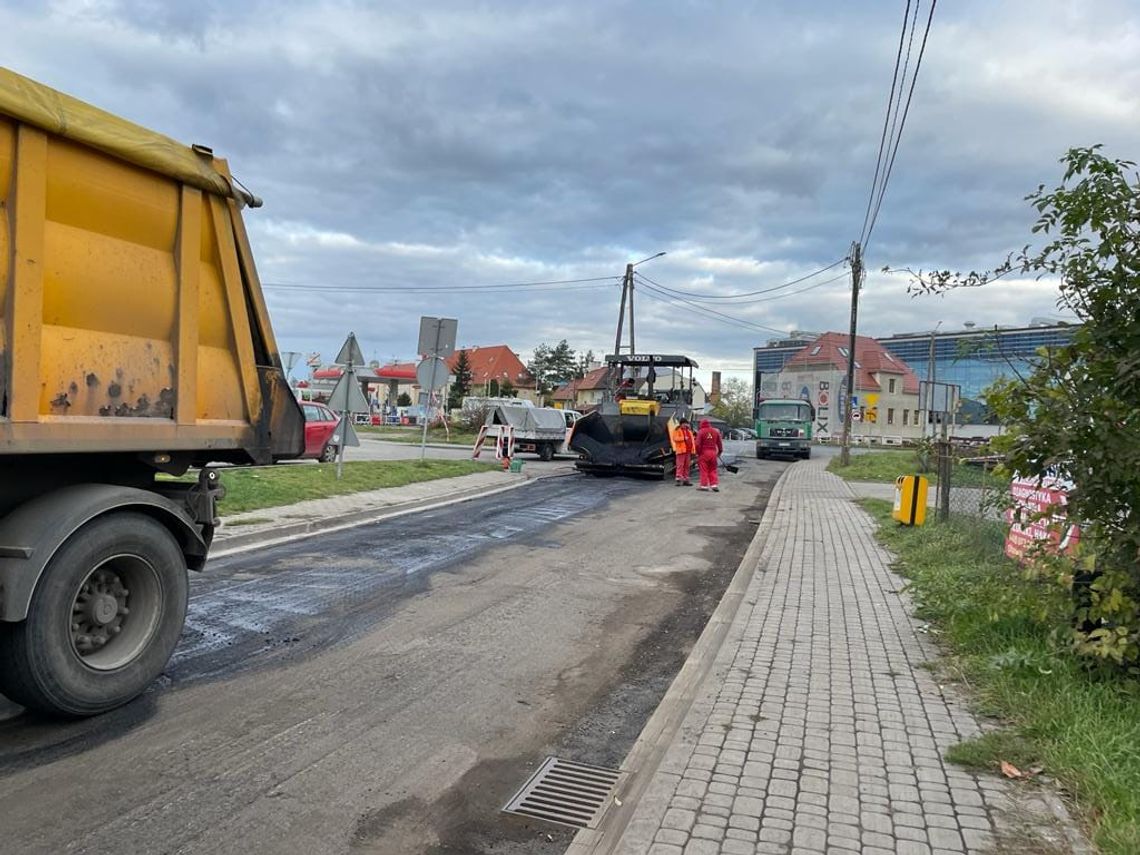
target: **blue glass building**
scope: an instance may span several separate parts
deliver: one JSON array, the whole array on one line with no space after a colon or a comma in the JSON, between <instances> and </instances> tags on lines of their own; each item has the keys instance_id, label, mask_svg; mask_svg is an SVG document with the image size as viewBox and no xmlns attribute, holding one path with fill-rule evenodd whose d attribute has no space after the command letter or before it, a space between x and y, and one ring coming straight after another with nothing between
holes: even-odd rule
<instances>
[{"instance_id":1,"label":"blue glass building","mask_svg":"<svg viewBox=\"0 0 1140 855\"><path fill-rule=\"evenodd\" d=\"M981 416L983 391L998 378L1024 376L1030 372L1041 348L1054 348L1068 344L1078 327L1070 325L1037 325L1020 328L973 329L947 332L902 334L878 339L892 354L901 359L918 375L919 379L959 385L965 420Z\"/></svg>"}]
</instances>

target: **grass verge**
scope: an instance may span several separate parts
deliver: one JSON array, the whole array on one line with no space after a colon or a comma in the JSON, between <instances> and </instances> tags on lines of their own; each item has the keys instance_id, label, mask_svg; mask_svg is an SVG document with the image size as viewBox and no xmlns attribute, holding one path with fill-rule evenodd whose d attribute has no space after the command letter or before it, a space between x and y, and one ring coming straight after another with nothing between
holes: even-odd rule
<instances>
[{"instance_id":1,"label":"grass verge","mask_svg":"<svg viewBox=\"0 0 1140 855\"><path fill-rule=\"evenodd\" d=\"M932 486L939 482L935 471L921 472L916 454L911 450L892 450L851 454L849 466L841 466L839 455L828 462L827 470L847 480L893 483L899 475L923 474ZM1008 479L986 471L978 467L956 464L953 473L952 484L956 487L985 487L993 489L1004 489L1008 487Z\"/></svg>"},{"instance_id":2,"label":"grass verge","mask_svg":"<svg viewBox=\"0 0 1140 855\"><path fill-rule=\"evenodd\" d=\"M423 438L422 428L385 426L360 426L355 429L361 433L383 440L413 444L419 444ZM429 443L465 446L473 446L477 438L477 434L452 428L449 435L443 428L429 428L427 438Z\"/></svg>"},{"instance_id":3,"label":"grass verge","mask_svg":"<svg viewBox=\"0 0 1140 855\"><path fill-rule=\"evenodd\" d=\"M1059 640L1067 626L1068 598L1058 587L1028 580L1017 566L1002 556L1003 528L1000 524L965 518L913 528L900 527L890 519L890 504L866 499L860 504L878 520L880 540L901 559L897 570L909 579L920 617L931 622L949 648L944 669L967 682L983 712L1007 721L1006 728L955 747L946 756L952 761L996 770L1003 759L1022 769L1038 763L1072 795L1097 844L1106 855L1131 855L1140 851L1140 680L1085 669Z\"/></svg>"},{"instance_id":4,"label":"grass verge","mask_svg":"<svg viewBox=\"0 0 1140 855\"><path fill-rule=\"evenodd\" d=\"M370 461L346 462L343 467L343 478L337 481L335 464L290 464L268 467L221 469L226 496L219 504L219 512L224 516L255 510L286 505L305 500L322 498L494 470L495 465L465 460L419 460L413 461Z\"/></svg>"}]
</instances>

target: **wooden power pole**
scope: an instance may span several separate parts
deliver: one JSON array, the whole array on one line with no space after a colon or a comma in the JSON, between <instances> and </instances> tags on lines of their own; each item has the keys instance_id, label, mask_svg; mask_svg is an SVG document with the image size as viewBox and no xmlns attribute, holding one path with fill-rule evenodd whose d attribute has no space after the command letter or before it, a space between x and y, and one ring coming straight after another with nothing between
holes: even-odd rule
<instances>
[{"instance_id":1,"label":"wooden power pole","mask_svg":"<svg viewBox=\"0 0 1140 855\"><path fill-rule=\"evenodd\" d=\"M619 355L621 351L622 332L628 293L630 316L630 334L631 340L630 353L633 353L633 302L632 297L633 275L633 264L627 264L625 275L623 279L621 300L615 340L614 354Z\"/></svg>"},{"instance_id":2,"label":"wooden power pole","mask_svg":"<svg viewBox=\"0 0 1140 855\"><path fill-rule=\"evenodd\" d=\"M855 375L858 295L861 286L862 270L861 246L858 241L852 244L851 260L852 276L852 290L849 347L846 384L847 394L844 403L842 444L841 453L841 466L847 466L850 462L850 449L853 402L855 395Z\"/></svg>"}]
</instances>

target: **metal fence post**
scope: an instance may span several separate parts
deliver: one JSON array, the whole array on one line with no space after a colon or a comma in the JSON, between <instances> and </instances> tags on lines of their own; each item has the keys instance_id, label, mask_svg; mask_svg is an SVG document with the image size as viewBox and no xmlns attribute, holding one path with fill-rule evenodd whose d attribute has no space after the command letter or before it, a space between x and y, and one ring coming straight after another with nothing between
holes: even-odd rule
<instances>
[{"instance_id":1,"label":"metal fence post","mask_svg":"<svg viewBox=\"0 0 1140 855\"><path fill-rule=\"evenodd\" d=\"M942 522L949 518L950 510L952 471L951 444L943 438L938 444L938 461L939 499L938 506L939 518Z\"/></svg>"}]
</instances>

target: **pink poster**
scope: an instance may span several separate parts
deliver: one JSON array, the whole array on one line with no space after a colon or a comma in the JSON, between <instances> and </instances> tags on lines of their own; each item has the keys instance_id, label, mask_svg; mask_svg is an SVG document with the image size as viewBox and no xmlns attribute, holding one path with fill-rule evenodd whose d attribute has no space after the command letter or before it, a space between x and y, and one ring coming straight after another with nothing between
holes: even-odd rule
<instances>
[{"instance_id":1,"label":"pink poster","mask_svg":"<svg viewBox=\"0 0 1140 855\"><path fill-rule=\"evenodd\" d=\"M1005 555L1019 561L1024 561L1027 552L1032 545L1044 541L1048 543L1048 551L1070 554L1079 542L1080 532L1078 524L1067 522L1064 509L1067 504L1067 493L1070 483L1056 478L1032 479L1014 479L1011 483L1011 492L1014 508L1006 511L1006 520L1010 525L1005 544ZM1018 507L1022 512L1022 524L1015 523L1015 511ZM1031 518L1046 512L1050 515L1035 519Z\"/></svg>"}]
</instances>

